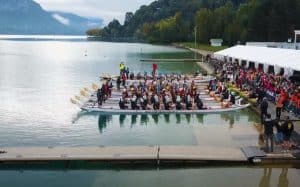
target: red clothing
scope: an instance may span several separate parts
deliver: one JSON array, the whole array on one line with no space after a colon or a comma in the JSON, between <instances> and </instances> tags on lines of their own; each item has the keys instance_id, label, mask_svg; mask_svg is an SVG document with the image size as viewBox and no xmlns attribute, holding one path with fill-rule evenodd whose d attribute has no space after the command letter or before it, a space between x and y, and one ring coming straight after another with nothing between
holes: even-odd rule
<instances>
[{"instance_id":1,"label":"red clothing","mask_svg":"<svg viewBox=\"0 0 300 187\"><path fill-rule=\"evenodd\" d=\"M155 64L152 64L152 68L154 72L156 71L158 67L157 64L153 63Z\"/></svg>"}]
</instances>

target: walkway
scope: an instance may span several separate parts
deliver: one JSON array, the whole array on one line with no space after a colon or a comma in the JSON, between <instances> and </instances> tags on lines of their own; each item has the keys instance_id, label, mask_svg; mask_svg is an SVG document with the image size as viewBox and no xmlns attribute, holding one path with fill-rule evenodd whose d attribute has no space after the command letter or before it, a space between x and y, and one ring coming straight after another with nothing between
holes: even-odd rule
<instances>
[{"instance_id":1,"label":"walkway","mask_svg":"<svg viewBox=\"0 0 300 187\"><path fill-rule=\"evenodd\" d=\"M210 65L204 62L197 62L197 66L198 65L207 72L208 75L210 75L214 74L214 71L212 67L210 66L208 66Z\"/></svg>"},{"instance_id":2,"label":"walkway","mask_svg":"<svg viewBox=\"0 0 300 187\"><path fill-rule=\"evenodd\" d=\"M135 161L144 161L171 160L190 160L207 161L211 160L226 161L237 161L246 162L247 160L240 148L221 148L198 146L126 146L119 146L107 147L102 146L98 147L23 147L1 148L5 153L0 154L0 162L7 161L58 161L81 160L116 161L124 161L128 160Z\"/></svg>"},{"instance_id":3,"label":"walkway","mask_svg":"<svg viewBox=\"0 0 300 187\"><path fill-rule=\"evenodd\" d=\"M57 161L75 161L98 162L121 164L137 164L168 165L179 166L183 164L199 165L230 165L265 164L269 164L275 162L286 164L300 164L300 159L295 157L291 153L275 154L266 154L257 147L250 146L241 148L237 147L221 147L199 146L129 146L125 147L123 146L107 147L102 146L98 147L24 147L2 148L1 150L6 152L0 154L0 167L4 166L12 166L15 164L48 164L48 162Z\"/></svg>"}]
</instances>

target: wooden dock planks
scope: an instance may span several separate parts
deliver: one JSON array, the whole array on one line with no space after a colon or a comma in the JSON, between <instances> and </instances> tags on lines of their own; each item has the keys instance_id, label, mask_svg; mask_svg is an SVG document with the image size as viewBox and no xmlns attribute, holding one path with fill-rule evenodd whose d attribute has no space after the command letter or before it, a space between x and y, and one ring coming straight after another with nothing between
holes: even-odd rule
<instances>
[{"instance_id":1,"label":"wooden dock planks","mask_svg":"<svg viewBox=\"0 0 300 187\"><path fill-rule=\"evenodd\" d=\"M162 146L160 147L159 158L162 160L166 159L167 160L173 159L176 160L187 160L218 161L247 161L247 159L244 155L240 148L219 147L201 146Z\"/></svg>"},{"instance_id":2,"label":"wooden dock planks","mask_svg":"<svg viewBox=\"0 0 300 187\"><path fill-rule=\"evenodd\" d=\"M193 146L125 146L114 146L110 147L37 147L23 147L1 148L8 153L0 154L0 161L57 161L80 160L98 160L107 161L130 160L149 160L149 161L177 159L182 160L200 160L238 161L247 161L247 160L240 148L227 148L215 147Z\"/></svg>"}]
</instances>

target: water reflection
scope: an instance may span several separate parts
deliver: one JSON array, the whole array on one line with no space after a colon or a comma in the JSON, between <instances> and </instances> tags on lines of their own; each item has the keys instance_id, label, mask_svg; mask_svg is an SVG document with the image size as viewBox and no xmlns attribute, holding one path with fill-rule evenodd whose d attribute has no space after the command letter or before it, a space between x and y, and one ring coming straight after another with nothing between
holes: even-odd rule
<instances>
[{"instance_id":1,"label":"water reflection","mask_svg":"<svg viewBox=\"0 0 300 187\"><path fill-rule=\"evenodd\" d=\"M106 115L99 115L98 122L99 130L102 135L104 129L106 129L108 123L112 120L112 116Z\"/></svg>"},{"instance_id":2,"label":"water reflection","mask_svg":"<svg viewBox=\"0 0 300 187\"><path fill-rule=\"evenodd\" d=\"M272 186L271 183L272 172L272 168L264 168L263 175L260 180L259 185L259 187L267 187ZM277 186L280 187L287 187L289 186L288 175L288 168L282 168L281 172L278 178L278 182Z\"/></svg>"},{"instance_id":3,"label":"water reflection","mask_svg":"<svg viewBox=\"0 0 300 187\"><path fill-rule=\"evenodd\" d=\"M119 115L119 119L120 127L123 127L125 119L126 119L126 115L121 114L123 115Z\"/></svg>"},{"instance_id":4,"label":"water reflection","mask_svg":"<svg viewBox=\"0 0 300 187\"><path fill-rule=\"evenodd\" d=\"M220 113L221 119L222 119L226 122L229 122L229 127L232 128L233 128L235 121L235 115L236 117L235 113L222 113L221 115Z\"/></svg>"},{"instance_id":5,"label":"water reflection","mask_svg":"<svg viewBox=\"0 0 300 187\"><path fill-rule=\"evenodd\" d=\"M131 115L131 129L135 124L136 126L137 120L137 115Z\"/></svg>"},{"instance_id":6,"label":"water reflection","mask_svg":"<svg viewBox=\"0 0 300 187\"><path fill-rule=\"evenodd\" d=\"M270 185L271 178L272 172L272 168L264 168L263 176L261 178L259 185L259 187L269 187Z\"/></svg>"},{"instance_id":7,"label":"water reflection","mask_svg":"<svg viewBox=\"0 0 300 187\"><path fill-rule=\"evenodd\" d=\"M280 174L279 178L278 187L287 187L289 186L288 175L288 168L282 168L281 174Z\"/></svg>"},{"instance_id":8,"label":"water reflection","mask_svg":"<svg viewBox=\"0 0 300 187\"><path fill-rule=\"evenodd\" d=\"M141 114L141 125L147 125L148 121L149 123L149 119L148 115L143 114L142 116Z\"/></svg>"},{"instance_id":9,"label":"water reflection","mask_svg":"<svg viewBox=\"0 0 300 187\"><path fill-rule=\"evenodd\" d=\"M176 123L179 124L181 123L181 115L180 114L176 114Z\"/></svg>"},{"instance_id":10,"label":"water reflection","mask_svg":"<svg viewBox=\"0 0 300 187\"><path fill-rule=\"evenodd\" d=\"M155 124L158 124L159 116L158 114L153 114L152 116L152 120L153 119Z\"/></svg>"},{"instance_id":11,"label":"water reflection","mask_svg":"<svg viewBox=\"0 0 300 187\"><path fill-rule=\"evenodd\" d=\"M98 122L100 133L107 127L107 125L116 119L120 126L120 128L123 128L125 124L129 124L131 129L138 125L142 126L152 124L158 125L159 124L183 124L202 125L228 125L229 128L234 128L234 126L238 121L238 124L250 124L249 121L255 124L255 121L250 121L248 117L250 115L247 113L243 114L235 112L225 113L212 115L206 114L199 114L195 115L191 114L153 114L149 115L145 114L141 115L103 115L95 113L79 113L76 119L77 122L82 116L87 115L94 115L98 116ZM259 132L261 130L255 129ZM246 116L246 119L242 119ZM213 124L211 121L214 121Z\"/></svg>"},{"instance_id":12,"label":"water reflection","mask_svg":"<svg viewBox=\"0 0 300 187\"><path fill-rule=\"evenodd\" d=\"M204 115L203 114L200 114L196 115L196 116L198 123L203 124L204 122Z\"/></svg>"},{"instance_id":13,"label":"water reflection","mask_svg":"<svg viewBox=\"0 0 300 187\"><path fill-rule=\"evenodd\" d=\"M186 114L186 119L188 123L189 125L191 121L191 114Z\"/></svg>"},{"instance_id":14,"label":"water reflection","mask_svg":"<svg viewBox=\"0 0 300 187\"><path fill-rule=\"evenodd\" d=\"M170 122L170 115L168 114L164 114L164 116L165 122L169 124Z\"/></svg>"}]
</instances>

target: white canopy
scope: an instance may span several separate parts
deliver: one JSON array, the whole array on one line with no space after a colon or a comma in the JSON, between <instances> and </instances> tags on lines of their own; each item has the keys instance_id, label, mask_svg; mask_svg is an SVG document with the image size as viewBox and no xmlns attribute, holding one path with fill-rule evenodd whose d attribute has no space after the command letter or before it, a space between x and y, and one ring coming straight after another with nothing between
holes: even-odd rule
<instances>
[{"instance_id":1,"label":"white canopy","mask_svg":"<svg viewBox=\"0 0 300 187\"><path fill-rule=\"evenodd\" d=\"M248 62L252 62L260 64L269 65L276 67L284 68L286 72L286 70L291 70L300 71L300 50L289 49L275 48L262 47L252 46L246 46L239 45L214 53L214 57L220 60L224 60L224 57L230 58L247 61Z\"/></svg>"}]
</instances>

